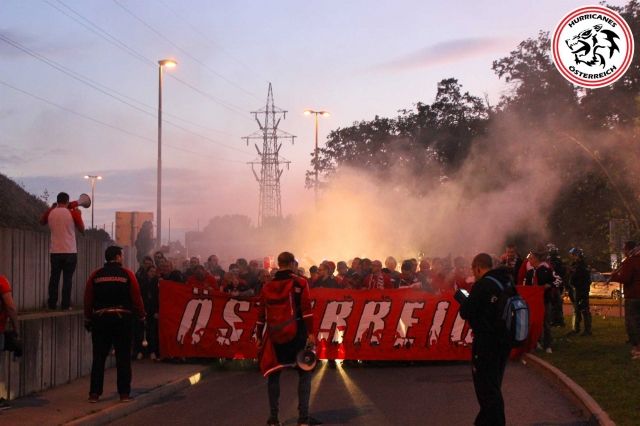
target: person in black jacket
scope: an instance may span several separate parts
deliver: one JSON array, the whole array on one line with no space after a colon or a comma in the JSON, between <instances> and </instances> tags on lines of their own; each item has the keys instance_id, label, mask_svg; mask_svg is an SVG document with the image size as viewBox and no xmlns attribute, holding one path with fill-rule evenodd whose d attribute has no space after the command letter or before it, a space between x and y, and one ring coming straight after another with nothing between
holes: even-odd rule
<instances>
[{"instance_id":1,"label":"person in black jacket","mask_svg":"<svg viewBox=\"0 0 640 426\"><path fill-rule=\"evenodd\" d=\"M139 281L139 285L142 299L147 317L146 326L147 324L146 337L148 344L147 348L139 349L138 353L143 353L147 352L151 360L156 360L159 356L159 332L158 328L159 312L159 281L156 266L151 266L147 269L147 273Z\"/></svg>"},{"instance_id":2,"label":"person in black jacket","mask_svg":"<svg viewBox=\"0 0 640 426\"><path fill-rule=\"evenodd\" d=\"M130 396L132 375L131 368L131 352L133 323L134 319L144 323L146 316L137 280L133 272L122 266L123 252L121 247L111 246L105 250L106 264L92 273L87 282L84 297L85 328L92 333L93 357L91 373L89 402L97 403L103 390L105 363L112 346L115 350L117 374L117 387L121 402L129 402L133 400Z\"/></svg>"},{"instance_id":3,"label":"person in black jacket","mask_svg":"<svg viewBox=\"0 0 640 426\"><path fill-rule=\"evenodd\" d=\"M551 354L553 310L552 305L554 288L557 290L561 280L549 266L541 253L533 252L529 258L529 263L533 268L528 270L525 279L525 285L530 286L545 286L544 299L544 304L545 308L544 315L543 345L546 352Z\"/></svg>"},{"instance_id":4,"label":"person in black jacket","mask_svg":"<svg viewBox=\"0 0 640 426\"><path fill-rule=\"evenodd\" d=\"M573 248L569 251L572 256L572 261L570 265L570 273L568 283L569 290L572 294L573 311L572 330L567 334L579 334L582 319L584 318L584 331L581 336L590 336L592 333L592 321L589 303L589 296L591 281L591 275L585 259L582 250L577 248Z\"/></svg>"},{"instance_id":5,"label":"person in black jacket","mask_svg":"<svg viewBox=\"0 0 640 426\"><path fill-rule=\"evenodd\" d=\"M474 257L472 264L473 273L475 280L468 298L463 302L460 308L460 316L468 321L474 335L472 347L472 372L474 387L480 410L474 422L476 426L486 425L497 426L504 426L506 421L503 396L501 390L504 373L511 349L508 338L508 333L505 322L501 318L497 305L498 297L502 291L493 279L498 280L504 287L510 282L510 278L506 271L498 269L492 269L493 263L491 256L485 253L481 253Z\"/></svg>"},{"instance_id":6,"label":"person in black jacket","mask_svg":"<svg viewBox=\"0 0 640 426\"><path fill-rule=\"evenodd\" d=\"M552 326L565 327L566 323L564 318L563 309L564 282L566 275L566 268L563 260L560 258L558 248L551 244L549 246L549 253L547 261L553 270L560 279L560 283L553 295L552 305L553 309L553 321Z\"/></svg>"}]
</instances>

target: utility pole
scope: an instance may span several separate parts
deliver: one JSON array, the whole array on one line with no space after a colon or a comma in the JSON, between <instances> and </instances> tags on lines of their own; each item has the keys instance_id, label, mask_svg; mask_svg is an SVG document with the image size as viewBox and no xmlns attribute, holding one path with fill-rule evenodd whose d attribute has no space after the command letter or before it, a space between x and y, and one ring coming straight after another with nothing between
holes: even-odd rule
<instances>
[{"instance_id":1,"label":"utility pole","mask_svg":"<svg viewBox=\"0 0 640 426\"><path fill-rule=\"evenodd\" d=\"M277 129L281 119L286 117L286 111L274 106L271 82L269 86L266 107L260 110L251 112L254 116L261 130L241 139L246 139L248 145L250 139L259 139L263 140L262 152L256 143L255 146L259 157L249 163L260 188L259 210L258 217L258 227L270 222L274 222L282 218L280 178L283 172L279 165L285 164L288 170L290 162L278 155L282 145L278 139L291 139L293 145L296 136ZM260 176L256 173L255 165L261 165ZM258 118L258 114L264 114L264 125ZM276 120L277 114L281 114L284 116Z\"/></svg>"}]
</instances>

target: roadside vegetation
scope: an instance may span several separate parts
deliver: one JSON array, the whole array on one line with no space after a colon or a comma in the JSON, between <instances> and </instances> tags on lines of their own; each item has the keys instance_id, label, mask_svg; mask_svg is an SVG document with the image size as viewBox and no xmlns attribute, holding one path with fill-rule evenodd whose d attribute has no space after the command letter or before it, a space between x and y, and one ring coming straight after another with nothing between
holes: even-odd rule
<instances>
[{"instance_id":1,"label":"roadside vegetation","mask_svg":"<svg viewBox=\"0 0 640 426\"><path fill-rule=\"evenodd\" d=\"M553 354L535 351L535 355L559 369L566 374L592 396L618 426L640 426L640 391L638 384L640 373L640 360L632 360L630 344L624 343L628 340L624 324L624 318L595 315L593 319L593 336L587 337L564 336L571 328L554 328L555 336ZM567 316L566 321L569 326L572 317Z\"/></svg>"}]
</instances>

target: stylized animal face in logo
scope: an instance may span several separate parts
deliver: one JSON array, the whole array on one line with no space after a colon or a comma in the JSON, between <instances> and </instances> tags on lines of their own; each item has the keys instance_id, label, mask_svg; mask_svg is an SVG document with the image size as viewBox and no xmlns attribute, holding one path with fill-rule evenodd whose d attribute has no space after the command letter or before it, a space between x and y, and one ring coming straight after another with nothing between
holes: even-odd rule
<instances>
[{"instance_id":1,"label":"stylized animal face in logo","mask_svg":"<svg viewBox=\"0 0 640 426\"><path fill-rule=\"evenodd\" d=\"M615 41L619 36L611 30L603 29L601 23L590 28L584 30L575 36L565 41L571 52L575 56L574 60L576 65L585 64L590 67L600 65L604 69L606 66L606 59L610 59L616 51L621 52Z\"/></svg>"}]
</instances>

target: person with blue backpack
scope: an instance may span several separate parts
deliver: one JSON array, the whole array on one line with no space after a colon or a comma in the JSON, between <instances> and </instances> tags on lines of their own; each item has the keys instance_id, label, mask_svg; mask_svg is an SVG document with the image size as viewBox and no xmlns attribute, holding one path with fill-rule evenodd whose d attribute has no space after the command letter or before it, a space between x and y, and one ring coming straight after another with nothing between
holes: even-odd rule
<instances>
[{"instance_id":1,"label":"person with blue backpack","mask_svg":"<svg viewBox=\"0 0 640 426\"><path fill-rule=\"evenodd\" d=\"M505 369L513 344L513 337L503 316L506 301L504 296L508 289L517 296L515 289L506 270L502 269L493 269L493 260L489 254L482 253L475 256L471 266L475 281L467 298L461 299L460 316L468 322L473 332L472 357L472 372L474 387L480 410L474 422L476 426L484 425L501 426L506 424L503 395L501 389Z\"/></svg>"}]
</instances>

